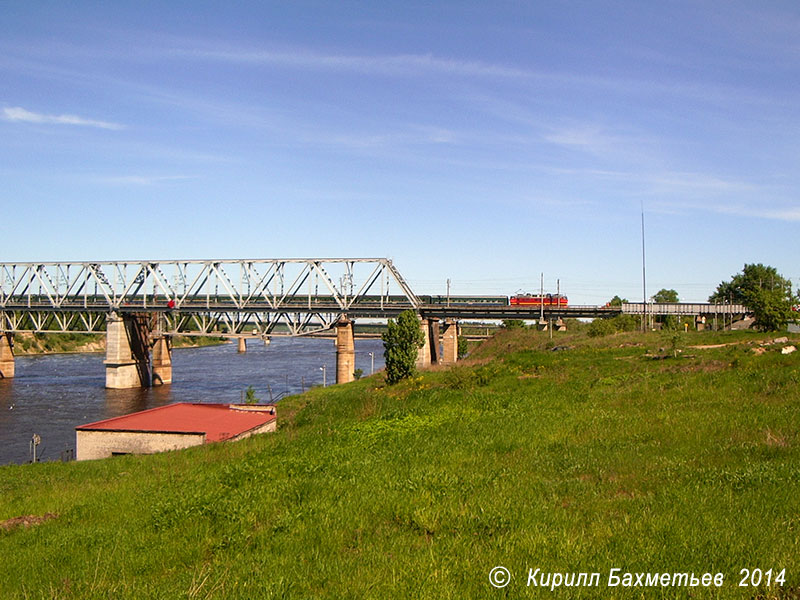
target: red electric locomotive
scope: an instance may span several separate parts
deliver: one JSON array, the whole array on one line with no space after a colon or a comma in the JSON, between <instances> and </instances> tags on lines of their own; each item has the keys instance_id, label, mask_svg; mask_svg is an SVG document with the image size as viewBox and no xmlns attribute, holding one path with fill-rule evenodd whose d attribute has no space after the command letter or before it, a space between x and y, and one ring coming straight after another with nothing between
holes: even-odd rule
<instances>
[{"instance_id":1,"label":"red electric locomotive","mask_svg":"<svg viewBox=\"0 0 800 600\"><path fill-rule=\"evenodd\" d=\"M518 294L509 298L510 305L529 306L562 307L568 306L568 298L560 294L547 294L543 295L525 294Z\"/></svg>"}]
</instances>

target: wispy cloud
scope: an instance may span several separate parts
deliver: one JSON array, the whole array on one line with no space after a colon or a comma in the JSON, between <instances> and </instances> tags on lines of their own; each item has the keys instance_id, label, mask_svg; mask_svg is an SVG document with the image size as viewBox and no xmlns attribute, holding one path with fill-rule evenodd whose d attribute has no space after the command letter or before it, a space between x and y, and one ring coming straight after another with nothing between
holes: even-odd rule
<instances>
[{"instance_id":1,"label":"wispy cloud","mask_svg":"<svg viewBox=\"0 0 800 600\"><path fill-rule=\"evenodd\" d=\"M738 216L754 218L759 218L791 222L800 222L800 206L769 207L761 208L744 205L727 205L715 207L717 212Z\"/></svg>"},{"instance_id":2,"label":"wispy cloud","mask_svg":"<svg viewBox=\"0 0 800 600\"><path fill-rule=\"evenodd\" d=\"M180 175L168 176L132 175L121 176L105 177L96 179L97 182L102 183L116 185L128 185L149 186L174 181L193 179L193 176Z\"/></svg>"},{"instance_id":3,"label":"wispy cloud","mask_svg":"<svg viewBox=\"0 0 800 600\"><path fill-rule=\"evenodd\" d=\"M200 59L242 64L280 66L278 67L354 71L396 75L410 75L425 72L472 76L486 76L512 78L532 78L535 74L528 70L478 61L470 61L442 58L429 54L409 54L369 56L345 54L324 54L306 50L290 51L275 51L232 49L188 49L178 48L171 52L175 57Z\"/></svg>"},{"instance_id":4,"label":"wispy cloud","mask_svg":"<svg viewBox=\"0 0 800 600\"><path fill-rule=\"evenodd\" d=\"M66 114L60 115L51 115L33 112L20 107L7 107L2 110L3 119L8 121L41 124L50 124L63 125L82 126L113 130L119 130L125 128L121 125L116 123L84 118L79 116Z\"/></svg>"}]
</instances>

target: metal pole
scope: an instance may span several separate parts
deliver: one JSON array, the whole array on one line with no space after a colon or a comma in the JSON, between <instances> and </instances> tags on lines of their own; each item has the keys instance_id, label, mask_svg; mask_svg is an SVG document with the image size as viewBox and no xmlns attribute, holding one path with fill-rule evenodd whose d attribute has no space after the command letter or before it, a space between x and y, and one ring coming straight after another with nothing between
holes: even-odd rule
<instances>
[{"instance_id":1,"label":"metal pole","mask_svg":"<svg viewBox=\"0 0 800 600\"><path fill-rule=\"evenodd\" d=\"M645 249L645 225L643 204L643 200L641 203L641 221L642 243L642 273L643 295L643 305L642 328L642 332L646 331L647 315L647 306L646 283L646 272Z\"/></svg>"},{"instance_id":2,"label":"metal pole","mask_svg":"<svg viewBox=\"0 0 800 600\"><path fill-rule=\"evenodd\" d=\"M543 301L543 272L541 273L540 284L540 325L543 321L543 310L544 306Z\"/></svg>"}]
</instances>

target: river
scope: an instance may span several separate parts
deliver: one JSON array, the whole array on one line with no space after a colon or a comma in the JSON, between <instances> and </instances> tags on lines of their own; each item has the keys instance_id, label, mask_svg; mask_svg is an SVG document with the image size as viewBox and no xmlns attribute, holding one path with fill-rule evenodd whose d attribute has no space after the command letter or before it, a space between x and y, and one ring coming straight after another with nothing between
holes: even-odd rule
<instances>
[{"instance_id":1,"label":"river","mask_svg":"<svg viewBox=\"0 0 800 600\"><path fill-rule=\"evenodd\" d=\"M104 354L74 354L27 356L16 357L16 375L14 379L0 380L0 464L30 462L30 443L34 433L42 438L36 454L43 460L59 460L74 454L76 426L176 402L207 402L238 403L250 385L263 403L323 383L322 365L328 385L336 381L334 340L314 338L275 338L268 346L259 340L248 340L247 353L239 354L235 343L209 347L172 349L173 384L164 386L126 390L105 390ZM382 341L378 339L356 339L356 366L367 376L372 368L369 353L374 353L374 369L384 367Z\"/></svg>"}]
</instances>

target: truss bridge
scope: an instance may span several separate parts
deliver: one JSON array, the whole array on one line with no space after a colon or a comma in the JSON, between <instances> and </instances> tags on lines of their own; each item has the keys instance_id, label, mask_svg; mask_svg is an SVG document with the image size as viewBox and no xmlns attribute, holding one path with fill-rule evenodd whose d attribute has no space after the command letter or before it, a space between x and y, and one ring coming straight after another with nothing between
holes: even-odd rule
<instances>
[{"instance_id":1,"label":"truss bridge","mask_svg":"<svg viewBox=\"0 0 800 600\"><path fill-rule=\"evenodd\" d=\"M154 313L159 315L160 333L168 335L234 335L255 330L257 335L296 335L331 329L342 313L354 317L390 317L408 309L417 309L421 303L389 259L343 259L210 260L204 261L130 261L63 263L21 263L0 265L0 309L3 319L0 329L11 332L77 331L89 333L105 331L108 314Z\"/></svg>"}]
</instances>

